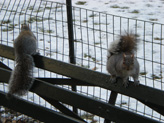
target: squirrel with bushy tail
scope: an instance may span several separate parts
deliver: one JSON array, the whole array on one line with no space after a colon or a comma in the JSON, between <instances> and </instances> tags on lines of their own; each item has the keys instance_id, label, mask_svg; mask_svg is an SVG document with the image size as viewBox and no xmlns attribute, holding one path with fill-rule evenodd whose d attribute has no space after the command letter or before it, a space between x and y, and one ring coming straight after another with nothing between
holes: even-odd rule
<instances>
[{"instance_id":1,"label":"squirrel with bushy tail","mask_svg":"<svg viewBox=\"0 0 164 123\"><path fill-rule=\"evenodd\" d=\"M137 45L139 41L137 38L137 35L130 33L126 33L122 35L121 35L117 41L112 42L108 50L107 61L107 70L111 75L111 82L113 83L117 81L117 77L121 78L123 81L123 86L126 87L127 87L129 82L128 81L130 75L133 78L134 82L135 85L139 85L139 79L138 81L139 75L139 70L140 72L139 65L139 64L137 60L134 56L137 50Z\"/></svg>"},{"instance_id":2,"label":"squirrel with bushy tail","mask_svg":"<svg viewBox=\"0 0 164 123\"><path fill-rule=\"evenodd\" d=\"M26 94L32 85L34 80L33 75L33 71L34 63L32 55L38 54L37 53L37 40L35 36L31 30L28 24L22 24L21 27L21 31L17 38L15 39L14 43L15 57L16 65L14 69L11 74L11 76L9 80L9 84L8 88L9 90L7 96L8 97L12 96L10 95L15 95L22 96Z\"/></svg>"}]
</instances>

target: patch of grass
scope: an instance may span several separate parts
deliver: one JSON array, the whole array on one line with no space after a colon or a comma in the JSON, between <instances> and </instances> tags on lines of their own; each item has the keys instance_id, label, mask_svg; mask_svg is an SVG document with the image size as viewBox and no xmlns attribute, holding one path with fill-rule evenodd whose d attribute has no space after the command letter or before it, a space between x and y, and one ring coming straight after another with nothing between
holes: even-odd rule
<instances>
[{"instance_id":1,"label":"patch of grass","mask_svg":"<svg viewBox=\"0 0 164 123\"><path fill-rule=\"evenodd\" d=\"M110 8L119 8L121 7L117 5L114 5L110 6Z\"/></svg>"},{"instance_id":2,"label":"patch of grass","mask_svg":"<svg viewBox=\"0 0 164 123\"><path fill-rule=\"evenodd\" d=\"M100 42L96 42L93 44L97 45L102 44Z\"/></svg>"},{"instance_id":3,"label":"patch of grass","mask_svg":"<svg viewBox=\"0 0 164 123\"><path fill-rule=\"evenodd\" d=\"M154 40L164 40L164 38L160 39L162 38L156 37L155 36Z\"/></svg>"},{"instance_id":4,"label":"patch of grass","mask_svg":"<svg viewBox=\"0 0 164 123\"><path fill-rule=\"evenodd\" d=\"M15 28L14 27L18 25L19 24L9 24L9 26L5 28L2 29L3 32L11 31Z\"/></svg>"},{"instance_id":5,"label":"patch of grass","mask_svg":"<svg viewBox=\"0 0 164 123\"><path fill-rule=\"evenodd\" d=\"M92 14L88 17L96 17L98 15L94 14Z\"/></svg>"},{"instance_id":6,"label":"patch of grass","mask_svg":"<svg viewBox=\"0 0 164 123\"><path fill-rule=\"evenodd\" d=\"M96 61L96 58L92 58L94 57L90 58L94 61Z\"/></svg>"},{"instance_id":7,"label":"patch of grass","mask_svg":"<svg viewBox=\"0 0 164 123\"><path fill-rule=\"evenodd\" d=\"M127 102L122 102L121 101L120 106L127 105Z\"/></svg>"},{"instance_id":8,"label":"patch of grass","mask_svg":"<svg viewBox=\"0 0 164 123\"><path fill-rule=\"evenodd\" d=\"M46 31L42 28L39 28L40 33L41 32L45 32Z\"/></svg>"},{"instance_id":9,"label":"patch of grass","mask_svg":"<svg viewBox=\"0 0 164 123\"><path fill-rule=\"evenodd\" d=\"M62 8L64 6L60 5L56 5L58 6L53 7L53 9Z\"/></svg>"},{"instance_id":10,"label":"patch of grass","mask_svg":"<svg viewBox=\"0 0 164 123\"><path fill-rule=\"evenodd\" d=\"M125 7L121 7L121 9L129 9L129 7L123 6Z\"/></svg>"},{"instance_id":11,"label":"patch of grass","mask_svg":"<svg viewBox=\"0 0 164 123\"><path fill-rule=\"evenodd\" d=\"M163 76L159 75L160 76L153 74L151 76L153 80L160 79L162 79L162 77Z\"/></svg>"},{"instance_id":12,"label":"patch of grass","mask_svg":"<svg viewBox=\"0 0 164 123\"><path fill-rule=\"evenodd\" d=\"M94 25L100 25L100 23L96 23L95 21Z\"/></svg>"},{"instance_id":13,"label":"patch of grass","mask_svg":"<svg viewBox=\"0 0 164 123\"><path fill-rule=\"evenodd\" d=\"M75 22L79 22L81 20L75 19L71 20Z\"/></svg>"},{"instance_id":14,"label":"patch of grass","mask_svg":"<svg viewBox=\"0 0 164 123\"><path fill-rule=\"evenodd\" d=\"M148 73L146 72L140 72L140 75L146 75Z\"/></svg>"},{"instance_id":15,"label":"patch of grass","mask_svg":"<svg viewBox=\"0 0 164 123\"><path fill-rule=\"evenodd\" d=\"M33 11L38 13L40 12L43 12L43 9L40 8L40 9Z\"/></svg>"},{"instance_id":16,"label":"patch of grass","mask_svg":"<svg viewBox=\"0 0 164 123\"><path fill-rule=\"evenodd\" d=\"M45 7L45 9L53 9L50 7Z\"/></svg>"},{"instance_id":17,"label":"patch of grass","mask_svg":"<svg viewBox=\"0 0 164 123\"><path fill-rule=\"evenodd\" d=\"M74 42L82 42L79 40L74 40Z\"/></svg>"},{"instance_id":18,"label":"patch of grass","mask_svg":"<svg viewBox=\"0 0 164 123\"><path fill-rule=\"evenodd\" d=\"M84 58L88 57L91 58L91 55L87 55L85 52L84 57Z\"/></svg>"},{"instance_id":19,"label":"patch of grass","mask_svg":"<svg viewBox=\"0 0 164 123\"><path fill-rule=\"evenodd\" d=\"M47 33L53 33L55 31L51 30L46 30Z\"/></svg>"},{"instance_id":20,"label":"patch of grass","mask_svg":"<svg viewBox=\"0 0 164 123\"><path fill-rule=\"evenodd\" d=\"M139 10L134 10L129 13L133 13L138 14L139 12Z\"/></svg>"},{"instance_id":21,"label":"patch of grass","mask_svg":"<svg viewBox=\"0 0 164 123\"><path fill-rule=\"evenodd\" d=\"M86 23L88 22L88 20L84 20L81 22Z\"/></svg>"},{"instance_id":22,"label":"patch of grass","mask_svg":"<svg viewBox=\"0 0 164 123\"><path fill-rule=\"evenodd\" d=\"M78 5L84 5L88 2L84 1L78 1L78 2L74 4Z\"/></svg>"},{"instance_id":23,"label":"patch of grass","mask_svg":"<svg viewBox=\"0 0 164 123\"><path fill-rule=\"evenodd\" d=\"M2 29L3 32L12 31L14 29L10 28L6 28Z\"/></svg>"},{"instance_id":24,"label":"patch of grass","mask_svg":"<svg viewBox=\"0 0 164 123\"><path fill-rule=\"evenodd\" d=\"M85 68L89 69L91 67L89 65L85 65L77 63L77 65L82 67Z\"/></svg>"},{"instance_id":25,"label":"patch of grass","mask_svg":"<svg viewBox=\"0 0 164 123\"><path fill-rule=\"evenodd\" d=\"M19 25L17 24L9 24L9 28L12 29L16 28L14 27L17 26Z\"/></svg>"},{"instance_id":26,"label":"patch of grass","mask_svg":"<svg viewBox=\"0 0 164 123\"><path fill-rule=\"evenodd\" d=\"M49 33L53 33L55 31L51 30L43 30L45 29L40 27L39 30L40 32Z\"/></svg>"},{"instance_id":27,"label":"patch of grass","mask_svg":"<svg viewBox=\"0 0 164 123\"><path fill-rule=\"evenodd\" d=\"M81 67L89 69L90 67L91 66L85 65L80 65Z\"/></svg>"},{"instance_id":28,"label":"patch of grass","mask_svg":"<svg viewBox=\"0 0 164 123\"><path fill-rule=\"evenodd\" d=\"M43 18L35 17L31 17L26 21L29 23L37 22L41 22L47 20L52 20L52 18Z\"/></svg>"},{"instance_id":29,"label":"patch of grass","mask_svg":"<svg viewBox=\"0 0 164 123\"><path fill-rule=\"evenodd\" d=\"M158 19L156 19L151 18L151 19L148 20L152 21L158 21Z\"/></svg>"},{"instance_id":30,"label":"patch of grass","mask_svg":"<svg viewBox=\"0 0 164 123\"><path fill-rule=\"evenodd\" d=\"M31 6L27 9L32 10L34 9L34 6Z\"/></svg>"},{"instance_id":31,"label":"patch of grass","mask_svg":"<svg viewBox=\"0 0 164 123\"><path fill-rule=\"evenodd\" d=\"M9 20L5 20L1 21L1 24L8 24L12 22L12 21L8 19Z\"/></svg>"},{"instance_id":32,"label":"patch of grass","mask_svg":"<svg viewBox=\"0 0 164 123\"><path fill-rule=\"evenodd\" d=\"M95 58L90 55L84 54L84 58L88 58L87 57L93 60L94 61L98 62L99 61L95 59L97 58Z\"/></svg>"},{"instance_id":33,"label":"patch of grass","mask_svg":"<svg viewBox=\"0 0 164 123\"><path fill-rule=\"evenodd\" d=\"M27 21L28 23L32 23L36 21L36 17L30 17Z\"/></svg>"}]
</instances>

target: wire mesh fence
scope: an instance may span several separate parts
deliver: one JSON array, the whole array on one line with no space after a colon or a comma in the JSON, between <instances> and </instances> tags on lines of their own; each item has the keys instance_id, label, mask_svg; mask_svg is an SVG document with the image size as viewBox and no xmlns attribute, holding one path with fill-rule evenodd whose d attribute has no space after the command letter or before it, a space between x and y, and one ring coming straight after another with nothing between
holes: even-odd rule
<instances>
[{"instance_id":1,"label":"wire mesh fence","mask_svg":"<svg viewBox=\"0 0 164 123\"><path fill-rule=\"evenodd\" d=\"M125 31L130 32L137 34L140 41L138 50L136 55L139 61L140 65L140 82L145 85L162 90L163 90L164 84L163 71L164 73L164 50L163 52L164 44L164 39L163 35L164 29L164 24L157 23L118 16L114 15L86 9L77 7L72 7L74 37L75 53L76 65L97 71L107 73L106 68L107 55L107 51L109 44ZM20 31L20 25L23 23L30 23L31 28L38 40L37 44L41 55L62 61L69 62L69 43L67 15L67 11L66 4L41 0L0 0L0 43L13 47L13 41L18 35ZM156 119L160 121L164 121L164 117L159 114L135 99L124 95L119 94L116 102L116 106ZM99 87L83 86L77 86L77 92L86 95L90 96L103 101L108 102L111 91ZM24 98L26 99L52 109L56 110L55 108L35 94L30 93ZM34 73L36 77L46 77L67 78L64 76L53 73L40 69L35 68ZM103 118L91 114L81 110L78 110L78 114L89 122L93 121L98 122L103 122ZM1 57L0 56L0 61L4 63L8 66L13 69L14 67L14 61ZM0 90L7 91L6 86L8 85L0 83ZM61 86L64 88L71 89L71 86ZM71 109L73 107L67 106Z\"/></svg>"}]
</instances>

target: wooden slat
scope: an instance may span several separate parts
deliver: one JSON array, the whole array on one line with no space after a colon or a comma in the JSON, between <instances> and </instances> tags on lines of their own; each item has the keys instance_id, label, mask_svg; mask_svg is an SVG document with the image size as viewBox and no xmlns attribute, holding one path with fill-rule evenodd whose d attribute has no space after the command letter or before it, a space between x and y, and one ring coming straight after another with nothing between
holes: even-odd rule
<instances>
[{"instance_id":1,"label":"wooden slat","mask_svg":"<svg viewBox=\"0 0 164 123\"><path fill-rule=\"evenodd\" d=\"M0 62L0 68L5 68L3 69L11 70L11 68L10 68L6 65L4 63Z\"/></svg>"},{"instance_id":2,"label":"wooden slat","mask_svg":"<svg viewBox=\"0 0 164 123\"><path fill-rule=\"evenodd\" d=\"M112 84L110 81L110 77L109 75L94 71L84 68L79 67L72 64L70 64L56 60L41 56L37 55L38 56L34 56L35 63L37 67L44 69L63 75L82 81L84 81L90 84L94 85L110 90L132 97L138 100L140 100L144 103L150 103L157 107L159 106L164 107L164 91L159 90L157 89L142 85L136 86L131 82L129 83L129 87L127 88L122 87L122 80L119 79L117 85ZM13 54L13 48L4 45L0 45L0 56L2 56L10 59L14 59Z\"/></svg>"},{"instance_id":3,"label":"wooden slat","mask_svg":"<svg viewBox=\"0 0 164 123\"><path fill-rule=\"evenodd\" d=\"M39 95L49 98L53 100L57 100L61 102L65 103L69 105L74 106L81 109L91 113L107 119L113 121L121 123L132 123L130 122L137 123L143 122L146 123L155 123L159 121L157 121L140 115L132 112L112 105L95 99L69 90L47 83L43 81L37 80L36 79L31 89L29 90ZM5 74L10 74L10 71L1 69L0 70L1 71L4 71ZM4 72L0 72L2 73Z\"/></svg>"},{"instance_id":4,"label":"wooden slat","mask_svg":"<svg viewBox=\"0 0 164 123\"><path fill-rule=\"evenodd\" d=\"M37 79L48 82L48 83L60 85L69 85L84 86L94 86L92 83L92 85L88 83L82 81L69 78L35 78Z\"/></svg>"},{"instance_id":5,"label":"wooden slat","mask_svg":"<svg viewBox=\"0 0 164 123\"><path fill-rule=\"evenodd\" d=\"M61 110L59 111L66 115L72 117L81 121L85 122L87 121L85 121L75 113L73 112L65 106L58 101L50 98L44 97L46 96L38 95L41 97L55 107L59 110Z\"/></svg>"},{"instance_id":6,"label":"wooden slat","mask_svg":"<svg viewBox=\"0 0 164 123\"><path fill-rule=\"evenodd\" d=\"M122 109L117 107L89 97L71 91L57 86L53 86L47 83L39 81L35 81L35 82L31 90L36 93L47 97L56 100L58 100L69 105L74 106L81 109L91 113L99 116L116 122L123 123L123 122L130 123L130 122L137 123L141 122L148 123L153 123L158 122L158 121L145 117L129 111ZM135 118L135 122L134 120Z\"/></svg>"},{"instance_id":7,"label":"wooden slat","mask_svg":"<svg viewBox=\"0 0 164 123\"><path fill-rule=\"evenodd\" d=\"M0 105L4 105L3 106L11 109L24 114L30 116L43 122L50 123L54 122L59 123L85 123L79 120L77 120L71 117L69 117L58 112L56 112L41 106L24 100L14 96L10 100L6 98L6 94L4 92L0 91Z\"/></svg>"}]
</instances>

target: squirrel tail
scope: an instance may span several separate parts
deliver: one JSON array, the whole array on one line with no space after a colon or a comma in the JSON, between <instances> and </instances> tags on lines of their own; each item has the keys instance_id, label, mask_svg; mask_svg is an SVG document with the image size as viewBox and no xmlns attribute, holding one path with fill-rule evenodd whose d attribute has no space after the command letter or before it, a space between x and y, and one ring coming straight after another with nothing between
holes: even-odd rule
<instances>
[{"instance_id":1,"label":"squirrel tail","mask_svg":"<svg viewBox=\"0 0 164 123\"><path fill-rule=\"evenodd\" d=\"M16 59L17 63L16 66L11 75L9 82L9 88L8 86L9 91L7 96L9 97L14 94L21 96L25 95L32 85L34 80L33 77L33 68L34 64L32 56L27 54L22 54L24 55L20 57L22 58L18 58Z\"/></svg>"},{"instance_id":2,"label":"squirrel tail","mask_svg":"<svg viewBox=\"0 0 164 123\"><path fill-rule=\"evenodd\" d=\"M137 45L139 41L137 37L137 35L131 33L127 33L125 34L120 36L119 39L111 43L110 47L108 51L108 54L117 54L123 52L133 53L136 52L137 49Z\"/></svg>"}]
</instances>

